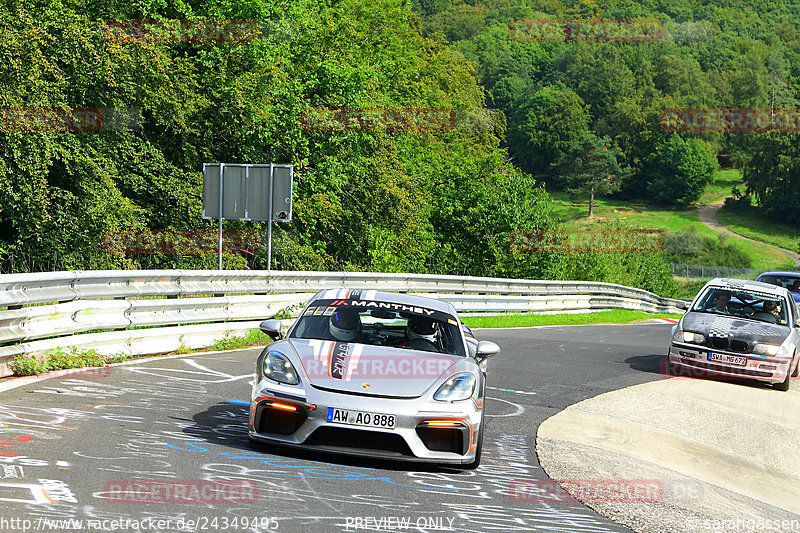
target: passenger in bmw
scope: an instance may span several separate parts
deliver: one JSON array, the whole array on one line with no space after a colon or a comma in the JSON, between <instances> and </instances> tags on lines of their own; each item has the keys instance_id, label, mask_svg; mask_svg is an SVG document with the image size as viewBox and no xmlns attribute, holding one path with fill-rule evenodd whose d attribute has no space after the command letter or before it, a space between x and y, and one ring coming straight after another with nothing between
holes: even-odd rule
<instances>
[{"instance_id":1,"label":"passenger in bmw","mask_svg":"<svg viewBox=\"0 0 800 533\"><path fill-rule=\"evenodd\" d=\"M785 321L781 319L780 308L777 302L766 300L763 305L763 311L775 317L775 323L785 323Z\"/></svg>"}]
</instances>

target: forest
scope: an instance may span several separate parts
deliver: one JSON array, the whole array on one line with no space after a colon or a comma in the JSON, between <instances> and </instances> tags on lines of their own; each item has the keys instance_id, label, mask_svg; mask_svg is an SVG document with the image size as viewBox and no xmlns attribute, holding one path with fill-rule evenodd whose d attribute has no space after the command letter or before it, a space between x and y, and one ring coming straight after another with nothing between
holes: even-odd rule
<instances>
[{"instance_id":1,"label":"forest","mask_svg":"<svg viewBox=\"0 0 800 533\"><path fill-rule=\"evenodd\" d=\"M719 167L742 169L744 186L736 198L770 216L800 225L800 135L792 131L669 131L660 120L666 109L795 109L800 62L800 3L732 0L597 1L321 0L208 0L9 1L0 6L0 273L73 269L216 268L216 254L125 254L103 248L106 235L130 231L215 231L216 221L202 219L202 165L207 162L292 164L295 168L293 222L274 225L272 269L407 272L556 279L587 279L622 283L669 295L676 289L662 253L531 253L509 245L514 233L558 231L551 190L638 200L679 210L695 203ZM598 20L656 20L663 31L654 41L541 40L513 32L515 22L541 19ZM359 127L309 127L308 114L327 109L374 110L448 110L453 121L446 127L378 127L359 118ZM124 119L105 128L35 126L30 117L89 109L112 110ZM225 230L258 232L262 247L224 256L224 268L266 269L266 223L225 221ZM204 21L238 21L224 38L186 36ZM591 172L577 164L591 159L598 165ZM608 223L608 231L627 231L618 223Z\"/></svg>"}]
</instances>

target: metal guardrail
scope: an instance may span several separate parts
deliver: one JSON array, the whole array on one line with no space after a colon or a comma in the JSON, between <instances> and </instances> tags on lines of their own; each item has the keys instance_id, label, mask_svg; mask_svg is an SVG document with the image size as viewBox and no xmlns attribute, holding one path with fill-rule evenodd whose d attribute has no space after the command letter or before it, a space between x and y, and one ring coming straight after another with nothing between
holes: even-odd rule
<instances>
[{"instance_id":1,"label":"metal guardrail","mask_svg":"<svg viewBox=\"0 0 800 533\"><path fill-rule=\"evenodd\" d=\"M135 327L175 325L204 322L227 322L262 319L266 316L274 316L280 309L299 304L309 299L314 293L299 293L259 296L235 296L211 298L155 299L139 300L80 300L59 304L36 306L0 311L0 343L35 340L60 335L67 335L102 329L124 329Z\"/></svg>"},{"instance_id":2,"label":"metal guardrail","mask_svg":"<svg viewBox=\"0 0 800 533\"><path fill-rule=\"evenodd\" d=\"M328 272L152 270L148 271L77 271L0 275L0 310L0 341L0 376L11 375L6 364L19 354L43 355L58 347L92 348L105 355L122 352L139 355L170 352L182 347L195 348L211 345L217 340L257 328L260 321L273 316L281 309L307 301L318 290L342 287L375 289L394 292L414 292L449 302L460 312L542 312L591 310L621 308L661 312L681 312L684 302L663 298L644 290L606 283L578 281L551 281L413 274ZM144 329L129 329L143 326L169 326Z\"/></svg>"}]
</instances>

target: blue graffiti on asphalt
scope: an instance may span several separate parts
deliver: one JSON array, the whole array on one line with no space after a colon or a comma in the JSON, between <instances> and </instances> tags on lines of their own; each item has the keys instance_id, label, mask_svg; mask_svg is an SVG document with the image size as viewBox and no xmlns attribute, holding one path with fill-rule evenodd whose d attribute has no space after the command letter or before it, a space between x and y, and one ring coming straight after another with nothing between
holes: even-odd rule
<instances>
[{"instance_id":1,"label":"blue graffiti on asphalt","mask_svg":"<svg viewBox=\"0 0 800 533\"><path fill-rule=\"evenodd\" d=\"M193 452L213 452L218 451L219 455L232 460L257 460L264 464L284 472L263 471L268 474L290 477L300 477L312 479L334 479L368 481L384 481L390 484L404 487L417 488L419 486L399 483L387 477L371 477L369 472L375 472L373 468L351 466L344 469L333 470L329 464L321 463L314 465L303 464L299 461L275 457L269 457L243 447L233 447L244 451L224 452L204 447L222 447L228 449L233 446L210 443L199 443L195 441L184 441L181 446L164 443L162 445L175 450ZM457 488L442 488L438 490L460 490ZM363 472L355 472L359 469ZM252 472L260 472L256 470Z\"/></svg>"}]
</instances>

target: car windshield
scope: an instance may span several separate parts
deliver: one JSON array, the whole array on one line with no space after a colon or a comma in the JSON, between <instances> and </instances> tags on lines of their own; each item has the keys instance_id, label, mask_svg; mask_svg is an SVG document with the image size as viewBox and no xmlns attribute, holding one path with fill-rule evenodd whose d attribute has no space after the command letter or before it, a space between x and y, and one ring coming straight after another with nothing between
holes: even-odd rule
<instances>
[{"instance_id":1,"label":"car windshield","mask_svg":"<svg viewBox=\"0 0 800 533\"><path fill-rule=\"evenodd\" d=\"M449 314L419 306L379 301L331 300L315 300L307 307L290 333L288 338L330 340L426 351L466 356L464 343L457 319Z\"/></svg>"},{"instance_id":2,"label":"car windshield","mask_svg":"<svg viewBox=\"0 0 800 533\"><path fill-rule=\"evenodd\" d=\"M759 292L729 289L717 287L708 287L701 295L693 307L693 311L712 313L737 317L784 325L788 324L787 315L787 305L782 297Z\"/></svg>"},{"instance_id":3,"label":"car windshield","mask_svg":"<svg viewBox=\"0 0 800 533\"><path fill-rule=\"evenodd\" d=\"M764 274L766 275L759 276L757 280L758 281L782 287L794 292L800 292L800 276L783 275L773 274Z\"/></svg>"}]
</instances>

